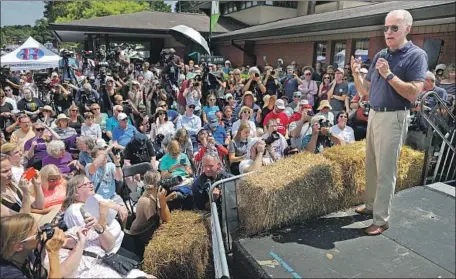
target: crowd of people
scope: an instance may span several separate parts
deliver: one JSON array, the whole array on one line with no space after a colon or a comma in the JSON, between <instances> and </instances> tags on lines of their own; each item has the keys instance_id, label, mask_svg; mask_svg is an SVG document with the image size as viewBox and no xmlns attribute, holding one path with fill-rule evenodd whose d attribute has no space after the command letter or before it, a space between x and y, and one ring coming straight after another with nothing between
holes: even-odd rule
<instances>
[{"instance_id":1,"label":"crowd of people","mask_svg":"<svg viewBox=\"0 0 456 279\"><path fill-rule=\"evenodd\" d=\"M217 200L222 192L217 188L209 194L210 184L225 178L257 170L287 156L301 152L318 153L335 145L349 144L365 138L370 107L368 95L359 93L353 83L353 70L348 63L344 68L333 65L298 66L293 60L286 68L280 58L275 66L233 68L229 60L222 65L186 63L174 54L171 66L158 67L145 62L139 68L127 61L121 69L111 75L83 76L88 65L78 58L73 75L59 74L55 68L45 86L34 83L32 72L12 72L0 93L1 157L1 226L2 278L32 278L29 253L39 243L46 246L47 256L41 260L52 278L65 277L123 277L127 275L98 259L114 254L141 262L145 246L156 228L171 218L170 211L177 209L194 210L209 210L210 194ZM424 91L435 91L453 110L455 97L455 66L438 65L435 71L427 73ZM54 227L54 233L45 244L36 236L44 233L41 227L51 221L63 223L63 228ZM124 170L148 162L151 167L144 173L126 177ZM407 138L422 149L423 125L417 125L420 133ZM128 276L154 278L134 268L130 268ZM356 74L364 76L373 70L367 61ZM98 214L88 214L87 204L95 200ZM126 206L126 198L136 203L134 209ZM167 71L171 69L175 79L166 78ZM425 104L431 108L437 105L434 99ZM95 73L97 61L88 64ZM420 107L415 105L413 115L419 115Z\"/></svg>"}]
</instances>

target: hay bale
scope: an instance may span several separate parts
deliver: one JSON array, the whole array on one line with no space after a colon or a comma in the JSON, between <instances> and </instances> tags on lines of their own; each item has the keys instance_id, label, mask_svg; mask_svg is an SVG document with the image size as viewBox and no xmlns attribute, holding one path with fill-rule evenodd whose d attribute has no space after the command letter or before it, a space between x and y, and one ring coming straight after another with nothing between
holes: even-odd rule
<instances>
[{"instance_id":1,"label":"hay bale","mask_svg":"<svg viewBox=\"0 0 456 279\"><path fill-rule=\"evenodd\" d=\"M212 260L210 257L211 252L210 235L210 219L204 217L202 212L188 211L173 211L171 221L161 225L152 238L145 250L143 269L144 271L161 279L170 278L208 278L212 270Z\"/></svg>"},{"instance_id":2,"label":"hay bale","mask_svg":"<svg viewBox=\"0 0 456 279\"><path fill-rule=\"evenodd\" d=\"M339 210L348 206L355 205L361 203L363 199L363 194L366 188L365 177L365 141L359 141L349 145L339 145L324 149L322 155L326 158L339 165L341 169L342 177L342 181L344 188L344 192L341 198L338 210Z\"/></svg>"},{"instance_id":3,"label":"hay bale","mask_svg":"<svg viewBox=\"0 0 456 279\"><path fill-rule=\"evenodd\" d=\"M328 213L332 207L331 203L339 198L343 191L340 167L334 163L320 155L301 153L278 161L274 165L265 166L261 170L242 179L238 188L238 204L241 235L250 236L270 229L305 220Z\"/></svg>"},{"instance_id":4,"label":"hay bale","mask_svg":"<svg viewBox=\"0 0 456 279\"><path fill-rule=\"evenodd\" d=\"M396 192L404 189L420 185L422 185L422 180L421 180L424 163L424 159L425 155L424 152L418 151L404 145L401 150L401 153L398 168L396 187Z\"/></svg>"},{"instance_id":5,"label":"hay bale","mask_svg":"<svg viewBox=\"0 0 456 279\"><path fill-rule=\"evenodd\" d=\"M339 205L346 207L357 205L364 201L364 193L366 188L365 175L365 155L366 141L360 141L353 144L340 146L335 146L331 148L325 149L322 155L332 161L338 164L342 171L342 177L344 188L344 193ZM419 151L414 150L407 146L402 146L398 167L396 186L396 192L414 186L421 185L421 176L424 160L424 153Z\"/></svg>"}]
</instances>

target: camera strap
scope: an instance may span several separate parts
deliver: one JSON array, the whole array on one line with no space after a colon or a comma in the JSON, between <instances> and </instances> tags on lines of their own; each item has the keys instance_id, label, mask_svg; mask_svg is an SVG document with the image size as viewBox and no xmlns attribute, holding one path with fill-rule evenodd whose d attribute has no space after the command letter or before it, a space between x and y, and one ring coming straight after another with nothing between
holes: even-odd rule
<instances>
[{"instance_id":1,"label":"camera strap","mask_svg":"<svg viewBox=\"0 0 456 279\"><path fill-rule=\"evenodd\" d=\"M100 180L97 184L96 188L95 189L95 193L97 193L101 185L101 183L103 180L104 176L106 172L106 164L103 169L102 176L101 174Z\"/></svg>"}]
</instances>

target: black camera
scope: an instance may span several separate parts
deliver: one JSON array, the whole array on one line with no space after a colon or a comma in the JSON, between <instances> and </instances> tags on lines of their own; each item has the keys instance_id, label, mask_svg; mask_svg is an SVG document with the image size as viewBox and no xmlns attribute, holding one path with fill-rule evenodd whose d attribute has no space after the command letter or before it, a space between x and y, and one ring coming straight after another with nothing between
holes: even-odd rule
<instances>
[{"instance_id":1,"label":"black camera","mask_svg":"<svg viewBox=\"0 0 456 279\"><path fill-rule=\"evenodd\" d=\"M5 84L6 86L6 80L10 75L10 68L8 66L4 66L0 68L0 82L1 84Z\"/></svg>"},{"instance_id":2,"label":"black camera","mask_svg":"<svg viewBox=\"0 0 456 279\"><path fill-rule=\"evenodd\" d=\"M331 127L330 121L328 120L320 119L319 122L320 127L323 128L327 128Z\"/></svg>"},{"instance_id":3,"label":"black camera","mask_svg":"<svg viewBox=\"0 0 456 279\"><path fill-rule=\"evenodd\" d=\"M280 136L278 132L276 131L272 133L269 137L264 140L264 142L267 144L265 145L270 145L277 140L280 139Z\"/></svg>"},{"instance_id":4,"label":"black camera","mask_svg":"<svg viewBox=\"0 0 456 279\"><path fill-rule=\"evenodd\" d=\"M183 178L180 176L175 176L177 177L173 177L162 179L160 180L159 185L168 191L170 191L170 187L171 188L178 185L183 182Z\"/></svg>"},{"instance_id":5,"label":"black camera","mask_svg":"<svg viewBox=\"0 0 456 279\"><path fill-rule=\"evenodd\" d=\"M275 71L271 71L270 75L275 76Z\"/></svg>"},{"instance_id":6,"label":"black camera","mask_svg":"<svg viewBox=\"0 0 456 279\"><path fill-rule=\"evenodd\" d=\"M368 117L371 107L369 102L365 102L364 105L363 115L366 117Z\"/></svg>"},{"instance_id":7,"label":"black camera","mask_svg":"<svg viewBox=\"0 0 456 279\"><path fill-rule=\"evenodd\" d=\"M255 77L258 77L256 78L260 77L259 73L255 73Z\"/></svg>"}]
</instances>

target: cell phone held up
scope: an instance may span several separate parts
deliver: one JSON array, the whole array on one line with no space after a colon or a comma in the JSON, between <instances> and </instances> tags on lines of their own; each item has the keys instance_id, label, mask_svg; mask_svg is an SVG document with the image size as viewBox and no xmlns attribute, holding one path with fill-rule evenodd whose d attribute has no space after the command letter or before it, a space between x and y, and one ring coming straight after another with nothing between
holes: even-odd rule
<instances>
[{"instance_id":1,"label":"cell phone held up","mask_svg":"<svg viewBox=\"0 0 456 279\"><path fill-rule=\"evenodd\" d=\"M32 168L30 168L26 170L23 174L23 176L27 181L31 181L33 177L34 177L38 174L37 173L36 169Z\"/></svg>"},{"instance_id":2,"label":"cell phone held up","mask_svg":"<svg viewBox=\"0 0 456 279\"><path fill-rule=\"evenodd\" d=\"M186 164L186 160L185 159L181 159L180 161L180 165L185 166Z\"/></svg>"}]
</instances>

